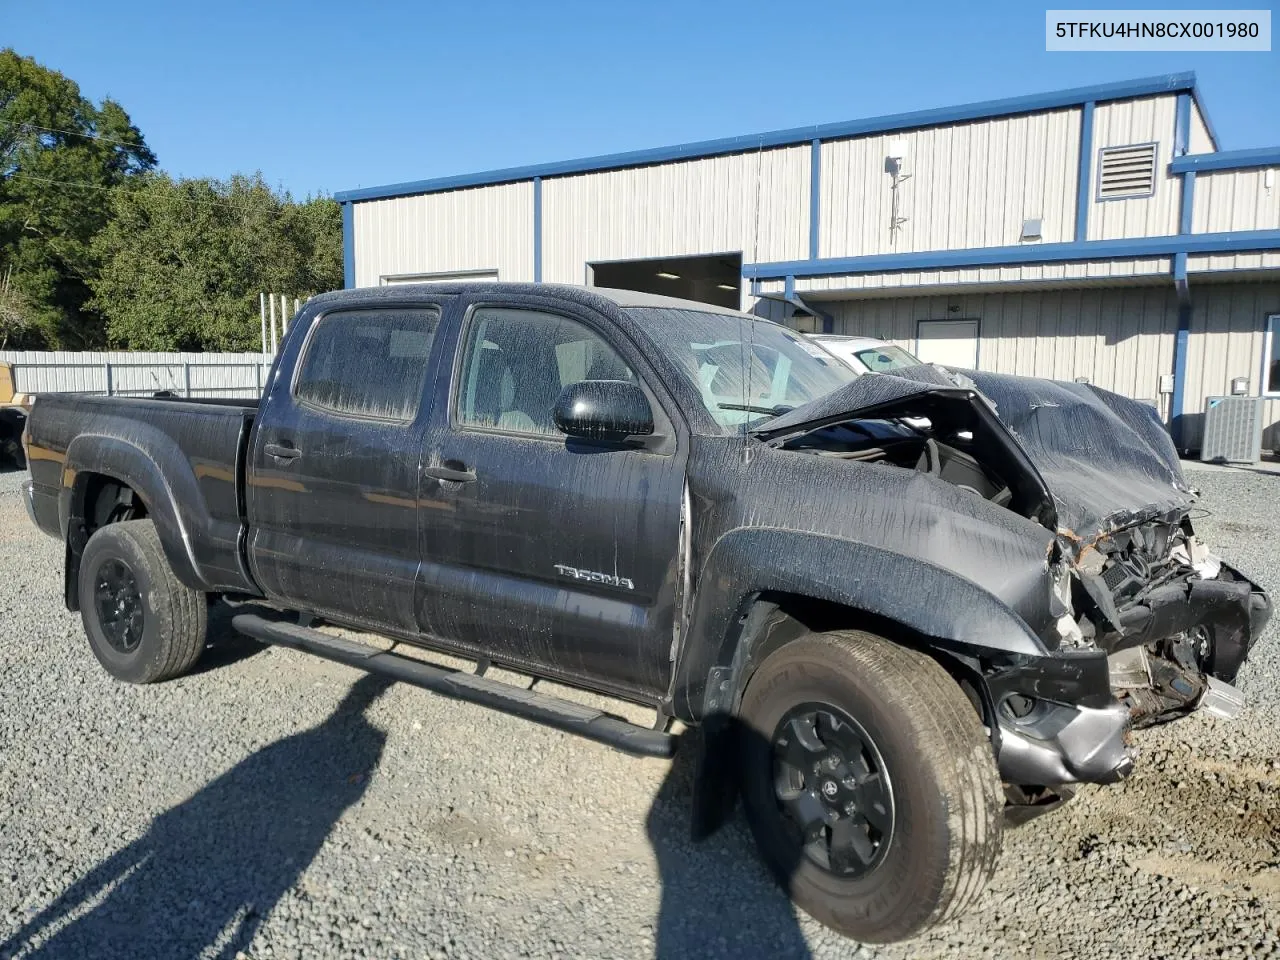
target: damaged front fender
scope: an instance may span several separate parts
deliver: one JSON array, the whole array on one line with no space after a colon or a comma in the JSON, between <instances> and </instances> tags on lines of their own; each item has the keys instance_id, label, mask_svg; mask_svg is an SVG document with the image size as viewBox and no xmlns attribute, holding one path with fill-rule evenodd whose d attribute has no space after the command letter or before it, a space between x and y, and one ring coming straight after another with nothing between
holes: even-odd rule
<instances>
[{"instance_id":1,"label":"damaged front fender","mask_svg":"<svg viewBox=\"0 0 1280 960\"><path fill-rule=\"evenodd\" d=\"M897 623L923 636L981 650L1043 658L1048 652L1044 644L1019 613L975 583L951 571L868 544L832 537L773 528L744 528L724 535L715 545L701 573L689 633L679 653L674 684L677 715L698 718L706 711L707 680L715 667L729 665L740 642L749 642L734 620L756 595L784 594L824 601Z\"/></svg>"}]
</instances>

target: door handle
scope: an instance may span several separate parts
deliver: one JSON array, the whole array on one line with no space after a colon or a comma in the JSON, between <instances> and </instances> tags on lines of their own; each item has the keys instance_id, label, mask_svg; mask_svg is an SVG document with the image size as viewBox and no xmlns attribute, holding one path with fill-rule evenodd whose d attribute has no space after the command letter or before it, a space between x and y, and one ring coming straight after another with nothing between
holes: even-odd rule
<instances>
[{"instance_id":1,"label":"door handle","mask_svg":"<svg viewBox=\"0 0 1280 960\"><path fill-rule=\"evenodd\" d=\"M475 471L467 469L458 461L447 461L458 465L456 467L444 466L423 466L422 471L423 475L439 480L462 483L476 481Z\"/></svg>"},{"instance_id":2,"label":"door handle","mask_svg":"<svg viewBox=\"0 0 1280 960\"><path fill-rule=\"evenodd\" d=\"M294 447L271 443L267 443L264 448L266 454L275 458L283 460L292 460L300 456L302 451Z\"/></svg>"}]
</instances>

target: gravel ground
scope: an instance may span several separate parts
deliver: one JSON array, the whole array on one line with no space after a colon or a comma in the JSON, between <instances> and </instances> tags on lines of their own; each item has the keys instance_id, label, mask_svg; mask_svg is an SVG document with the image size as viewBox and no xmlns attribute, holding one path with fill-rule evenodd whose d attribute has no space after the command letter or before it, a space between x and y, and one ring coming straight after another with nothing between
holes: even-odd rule
<instances>
[{"instance_id":1,"label":"gravel ground","mask_svg":"<svg viewBox=\"0 0 1280 960\"><path fill-rule=\"evenodd\" d=\"M1273 628L1240 680L1252 706L1233 723L1198 716L1136 736L1142 753L1136 775L1118 787L1085 789L1066 809L1008 834L1001 868L977 909L960 921L906 944L872 950L843 940L795 913L758 865L742 817L702 846L687 843L690 763L632 759L597 745L413 689L384 685L341 666L237 640L220 616L201 673L146 689L112 682L93 660L75 617L61 605L61 548L29 525L18 496L19 473L0 476L0 957L603 957L1155 957L1280 955L1280 660ZM1212 515L1198 525L1220 553L1280 589L1280 476L1222 470L1193 473Z\"/></svg>"}]
</instances>

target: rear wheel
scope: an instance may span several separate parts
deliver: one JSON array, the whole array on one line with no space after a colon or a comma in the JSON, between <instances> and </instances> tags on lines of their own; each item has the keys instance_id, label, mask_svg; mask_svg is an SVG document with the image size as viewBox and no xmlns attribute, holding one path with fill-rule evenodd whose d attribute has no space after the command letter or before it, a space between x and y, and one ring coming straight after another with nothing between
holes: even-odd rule
<instances>
[{"instance_id":1,"label":"rear wheel","mask_svg":"<svg viewBox=\"0 0 1280 960\"><path fill-rule=\"evenodd\" d=\"M207 628L207 600L204 593L187 587L176 578L164 555L156 529L150 520L134 520L110 524L95 531L86 545L79 570L79 593L82 618L92 652L114 678L133 683L152 683L182 675L195 664L204 648Z\"/></svg>"},{"instance_id":2,"label":"rear wheel","mask_svg":"<svg viewBox=\"0 0 1280 960\"><path fill-rule=\"evenodd\" d=\"M749 682L739 713L743 724L743 794L747 815L764 859L800 907L826 925L855 940L881 943L907 938L959 914L976 899L992 873L1000 850L1003 797L989 741L972 705L948 674L933 659L870 634L853 631L810 635L791 642L769 656Z\"/></svg>"}]
</instances>

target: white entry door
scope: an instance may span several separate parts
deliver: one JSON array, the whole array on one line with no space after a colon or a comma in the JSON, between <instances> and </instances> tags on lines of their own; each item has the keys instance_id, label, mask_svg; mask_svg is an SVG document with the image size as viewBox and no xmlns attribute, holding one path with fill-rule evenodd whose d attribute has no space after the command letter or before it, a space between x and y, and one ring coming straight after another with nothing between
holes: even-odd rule
<instances>
[{"instance_id":1,"label":"white entry door","mask_svg":"<svg viewBox=\"0 0 1280 960\"><path fill-rule=\"evenodd\" d=\"M978 365L978 337L979 321L975 319L957 320L919 321L918 335L915 353L921 361L966 369L976 369Z\"/></svg>"}]
</instances>

